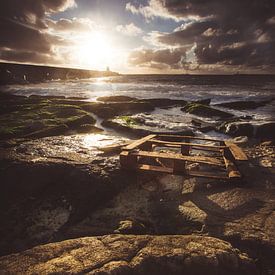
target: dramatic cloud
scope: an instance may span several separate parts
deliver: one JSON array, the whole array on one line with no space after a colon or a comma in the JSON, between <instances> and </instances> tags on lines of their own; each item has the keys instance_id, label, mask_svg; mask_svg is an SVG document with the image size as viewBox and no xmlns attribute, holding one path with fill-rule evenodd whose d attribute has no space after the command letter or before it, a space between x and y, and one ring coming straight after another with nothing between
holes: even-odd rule
<instances>
[{"instance_id":1,"label":"dramatic cloud","mask_svg":"<svg viewBox=\"0 0 275 275\"><path fill-rule=\"evenodd\" d=\"M129 11L136 14L141 14L147 18L161 17L164 19L173 19L184 22L176 28L173 32L155 35L155 45L158 43L169 48L171 46L180 48L187 45L193 45L193 49L196 61L200 65L209 65L213 66L226 65L238 65L244 68L255 67L259 68L264 67L275 67L275 1L271 0L211 0L206 2L195 0L150 0L147 6L134 6L129 4L125 8Z\"/></svg>"},{"instance_id":2,"label":"dramatic cloud","mask_svg":"<svg viewBox=\"0 0 275 275\"><path fill-rule=\"evenodd\" d=\"M92 31L95 27L95 26L94 22L87 18L79 18L67 19L61 18L60 20L56 21L49 19L48 19L45 21L48 26L48 27L54 31L61 32L87 32Z\"/></svg>"},{"instance_id":3,"label":"dramatic cloud","mask_svg":"<svg viewBox=\"0 0 275 275\"><path fill-rule=\"evenodd\" d=\"M186 58L187 49L183 47L182 48L170 49L160 49L156 50L150 49L139 49L135 51L132 52L129 58L129 62L131 65L151 68L166 69L177 69L184 68L185 64L187 63L186 60L187 56Z\"/></svg>"},{"instance_id":4,"label":"dramatic cloud","mask_svg":"<svg viewBox=\"0 0 275 275\"><path fill-rule=\"evenodd\" d=\"M74 0L28 0L24 1L18 0L0 1L0 46L1 54L0 58L4 60L24 62L53 63L58 59L56 50L55 49L56 46L66 46L66 41L61 37L50 33L47 23L47 15L53 13L63 11L66 9L75 5ZM65 25L63 21L62 23L52 21L51 23L56 24L59 29L61 25Z\"/></svg>"},{"instance_id":5,"label":"dramatic cloud","mask_svg":"<svg viewBox=\"0 0 275 275\"><path fill-rule=\"evenodd\" d=\"M117 31L125 35L130 36L137 36L143 33L143 31L138 27L134 24L132 23L129 24L124 26L122 25L118 25L116 28Z\"/></svg>"}]
</instances>

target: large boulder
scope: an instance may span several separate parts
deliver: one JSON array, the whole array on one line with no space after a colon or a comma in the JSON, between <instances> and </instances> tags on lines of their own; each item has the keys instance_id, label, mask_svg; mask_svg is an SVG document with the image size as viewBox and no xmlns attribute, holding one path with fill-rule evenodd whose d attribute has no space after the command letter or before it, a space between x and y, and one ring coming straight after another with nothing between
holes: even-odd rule
<instances>
[{"instance_id":1,"label":"large boulder","mask_svg":"<svg viewBox=\"0 0 275 275\"><path fill-rule=\"evenodd\" d=\"M219 129L223 132L229 135L234 136L244 136L253 137L254 135L254 127L251 123L247 122L240 122L236 121L238 122L232 122L224 123Z\"/></svg>"},{"instance_id":2,"label":"large boulder","mask_svg":"<svg viewBox=\"0 0 275 275\"><path fill-rule=\"evenodd\" d=\"M18 254L14 254L0 258L0 273L7 274L81 274L89 273L90 274L160 274L188 274L192 275L205 274L223 274L227 275L232 274L238 274L242 275L249 274L258 274L253 262L247 255L234 248L227 242L214 238L202 236L161 236L107 235L100 237L87 237L39 246Z\"/></svg>"},{"instance_id":3,"label":"large boulder","mask_svg":"<svg viewBox=\"0 0 275 275\"><path fill-rule=\"evenodd\" d=\"M228 118L233 117L233 114L216 109L209 106L197 103L189 103L184 107L180 109L184 112L185 112L200 116L205 117L209 117Z\"/></svg>"},{"instance_id":4,"label":"large boulder","mask_svg":"<svg viewBox=\"0 0 275 275\"><path fill-rule=\"evenodd\" d=\"M249 109L253 109L264 106L270 102L271 101L232 101L234 102L230 102L215 104L215 106L218 106L227 108L240 110Z\"/></svg>"}]
</instances>

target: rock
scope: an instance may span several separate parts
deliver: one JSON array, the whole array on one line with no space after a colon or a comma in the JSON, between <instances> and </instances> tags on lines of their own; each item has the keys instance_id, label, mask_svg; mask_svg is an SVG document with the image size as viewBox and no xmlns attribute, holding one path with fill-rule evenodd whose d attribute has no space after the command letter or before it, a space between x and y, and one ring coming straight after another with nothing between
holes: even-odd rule
<instances>
[{"instance_id":1,"label":"rock","mask_svg":"<svg viewBox=\"0 0 275 275\"><path fill-rule=\"evenodd\" d=\"M148 129L142 125L137 125L122 123L119 122L114 120L105 120L102 122L102 126L109 128L111 128L119 132L128 134L133 135L137 137L142 137L151 134L162 134L189 135L193 136L194 134L192 130L188 127L179 131L172 131L164 130L164 131Z\"/></svg>"},{"instance_id":2,"label":"rock","mask_svg":"<svg viewBox=\"0 0 275 275\"><path fill-rule=\"evenodd\" d=\"M104 97L99 97L98 96L97 101L108 102L127 102L134 101L137 99L132 97L126 96L106 96Z\"/></svg>"},{"instance_id":3,"label":"rock","mask_svg":"<svg viewBox=\"0 0 275 275\"><path fill-rule=\"evenodd\" d=\"M195 205L192 201L187 201L180 205L179 206L179 211L180 213L187 222L190 222L196 224L194 225L198 224L202 229L202 227L206 222L207 217L207 213L206 213Z\"/></svg>"},{"instance_id":4,"label":"rock","mask_svg":"<svg viewBox=\"0 0 275 275\"><path fill-rule=\"evenodd\" d=\"M271 139L275 139L275 122L269 122L258 126L256 130L256 132L255 136L258 138L264 138Z\"/></svg>"},{"instance_id":5,"label":"rock","mask_svg":"<svg viewBox=\"0 0 275 275\"><path fill-rule=\"evenodd\" d=\"M154 109L154 105L153 107L150 103L142 102L113 102L109 103L86 103L82 105L82 108L87 111L91 112L104 119L111 118L118 115L122 115L135 114L135 113L153 111Z\"/></svg>"},{"instance_id":6,"label":"rock","mask_svg":"<svg viewBox=\"0 0 275 275\"><path fill-rule=\"evenodd\" d=\"M274 141L266 141L264 142L263 142L259 145L262 146L274 146Z\"/></svg>"},{"instance_id":7,"label":"rock","mask_svg":"<svg viewBox=\"0 0 275 275\"><path fill-rule=\"evenodd\" d=\"M63 229L81 220L100 205L111 199L122 187L131 182L132 178L128 176L128 172L120 169L119 162L116 157L102 157L96 154L96 139L92 136L94 145L87 145L86 151L83 147L85 140L85 135L79 135L74 138L70 137L53 137L25 142L16 147L1 149L0 162L1 191L0 196L0 216L2 223L0 230L0 240L1 254L5 254L28 248L54 239L57 233L59 241L64 238ZM102 139L106 140L107 136L103 135Z\"/></svg>"},{"instance_id":8,"label":"rock","mask_svg":"<svg viewBox=\"0 0 275 275\"><path fill-rule=\"evenodd\" d=\"M73 129L77 129L79 127L84 124L93 124L97 121L90 115L83 115L85 116L78 117L78 118L67 121L66 124L69 128Z\"/></svg>"},{"instance_id":9,"label":"rock","mask_svg":"<svg viewBox=\"0 0 275 275\"><path fill-rule=\"evenodd\" d=\"M249 109L253 109L264 106L270 102L271 101L232 101L234 102L229 102L216 104L213 106L218 106L233 109L242 110Z\"/></svg>"},{"instance_id":10,"label":"rock","mask_svg":"<svg viewBox=\"0 0 275 275\"><path fill-rule=\"evenodd\" d=\"M63 135L69 130L68 126L63 124L63 125L54 126L52 127L48 127L42 130L33 132L24 136L24 138L39 138L52 136Z\"/></svg>"},{"instance_id":11,"label":"rock","mask_svg":"<svg viewBox=\"0 0 275 275\"><path fill-rule=\"evenodd\" d=\"M233 117L233 114L228 113L208 106L196 103L189 103L184 107L180 109L184 112L187 112L192 114L204 117L211 117L228 118Z\"/></svg>"},{"instance_id":12,"label":"rock","mask_svg":"<svg viewBox=\"0 0 275 275\"><path fill-rule=\"evenodd\" d=\"M103 132L104 130L93 125L89 124L83 124L79 126L77 130L78 133L96 133Z\"/></svg>"},{"instance_id":13,"label":"rock","mask_svg":"<svg viewBox=\"0 0 275 275\"><path fill-rule=\"evenodd\" d=\"M253 137L254 135L254 127L251 123L245 122L230 122L223 124L223 126L219 128L225 133L232 136L244 136Z\"/></svg>"},{"instance_id":14,"label":"rock","mask_svg":"<svg viewBox=\"0 0 275 275\"><path fill-rule=\"evenodd\" d=\"M199 119L195 118L194 117L191 121L191 123L197 127L201 132L208 132L216 129L216 124L212 123L209 123Z\"/></svg>"},{"instance_id":15,"label":"rock","mask_svg":"<svg viewBox=\"0 0 275 275\"><path fill-rule=\"evenodd\" d=\"M148 236L107 235L100 237L87 237L39 246L23 252L0 258L0 273L17 274L41 274L48 273L63 274L67 273L82 274L89 272L89 274L189 274L195 275L202 274L238 274L242 275L251 274L258 274L253 262L247 255L234 248L228 243L215 238L200 236Z\"/></svg>"},{"instance_id":16,"label":"rock","mask_svg":"<svg viewBox=\"0 0 275 275\"><path fill-rule=\"evenodd\" d=\"M129 220L123 220L125 221L120 221L119 226L119 228L114 231L114 233L127 234L142 234L146 233L146 226L142 223L137 221Z\"/></svg>"},{"instance_id":17,"label":"rock","mask_svg":"<svg viewBox=\"0 0 275 275\"><path fill-rule=\"evenodd\" d=\"M140 102L144 102L149 103L153 106L155 107L164 108L176 106L185 106L187 102L184 100L178 100L166 98L152 98L150 99L143 99L138 101Z\"/></svg>"},{"instance_id":18,"label":"rock","mask_svg":"<svg viewBox=\"0 0 275 275\"><path fill-rule=\"evenodd\" d=\"M211 98L206 98L208 99L204 99L193 101L193 103L196 103L206 105L210 105L211 101Z\"/></svg>"}]
</instances>

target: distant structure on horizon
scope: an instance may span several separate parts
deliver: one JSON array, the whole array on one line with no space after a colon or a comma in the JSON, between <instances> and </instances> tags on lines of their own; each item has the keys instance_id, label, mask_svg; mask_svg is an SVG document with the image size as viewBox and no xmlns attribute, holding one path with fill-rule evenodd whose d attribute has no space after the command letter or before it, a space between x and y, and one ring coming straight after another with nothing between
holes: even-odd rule
<instances>
[{"instance_id":1,"label":"distant structure on horizon","mask_svg":"<svg viewBox=\"0 0 275 275\"><path fill-rule=\"evenodd\" d=\"M110 72L110 69L108 65L106 68L107 73L108 72Z\"/></svg>"}]
</instances>

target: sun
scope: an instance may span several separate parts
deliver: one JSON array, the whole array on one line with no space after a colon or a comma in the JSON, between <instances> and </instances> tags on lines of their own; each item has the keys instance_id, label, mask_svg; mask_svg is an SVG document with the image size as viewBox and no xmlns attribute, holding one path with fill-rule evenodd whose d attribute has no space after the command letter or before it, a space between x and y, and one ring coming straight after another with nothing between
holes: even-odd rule
<instances>
[{"instance_id":1,"label":"sun","mask_svg":"<svg viewBox=\"0 0 275 275\"><path fill-rule=\"evenodd\" d=\"M114 53L114 48L109 38L106 33L98 31L92 32L85 36L86 37L79 38L79 41L77 41L77 46L74 51L75 51L75 57L79 63L92 69L98 69L102 70L111 65Z\"/></svg>"}]
</instances>

